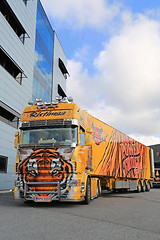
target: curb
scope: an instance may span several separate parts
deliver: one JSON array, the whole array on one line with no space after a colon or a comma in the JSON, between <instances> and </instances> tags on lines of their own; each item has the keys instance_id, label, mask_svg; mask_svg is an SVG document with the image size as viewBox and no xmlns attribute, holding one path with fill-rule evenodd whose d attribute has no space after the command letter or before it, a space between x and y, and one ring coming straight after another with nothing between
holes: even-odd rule
<instances>
[{"instance_id":1,"label":"curb","mask_svg":"<svg viewBox=\"0 0 160 240\"><path fill-rule=\"evenodd\" d=\"M0 190L0 194L9 193L14 191L11 189L7 190Z\"/></svg>"}]
</instances>

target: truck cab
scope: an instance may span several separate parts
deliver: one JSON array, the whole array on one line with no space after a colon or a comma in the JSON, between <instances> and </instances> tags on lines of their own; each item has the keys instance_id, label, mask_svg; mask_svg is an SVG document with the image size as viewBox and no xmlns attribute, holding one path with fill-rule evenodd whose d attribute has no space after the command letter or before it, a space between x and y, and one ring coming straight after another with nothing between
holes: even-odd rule
<instances>
[{"instance_id":1,"label":"truck cab","mask_svg":"<svg viewBox=\"0 0 160 240\"><path fill-rule=\"evenodd\" d=\"M34 105L26 107L22 115L22 118L19 130L15 135L15 147L17 147L17 159L15 165L15 169L17 176L15 183L15 189L14 194L16 199L22 199L25 201L31 200L37 202L50 202L54 200L65 201L69 200L76 201L80 201L85 200L86 194L86 184L88 173L91 168L91 148L89 136L92 132L86 129L86 125L83 121L83 116L79 116L80 109L77 105L71 102L63 102L63 100L48 104L39 101Z\"/></svg>"}]
</instances>

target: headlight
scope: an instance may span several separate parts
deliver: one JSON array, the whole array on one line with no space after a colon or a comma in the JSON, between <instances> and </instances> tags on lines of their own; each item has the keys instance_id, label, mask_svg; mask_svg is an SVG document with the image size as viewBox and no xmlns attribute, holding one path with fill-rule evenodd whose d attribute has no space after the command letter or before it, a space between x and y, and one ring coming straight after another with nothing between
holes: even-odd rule
<instances>
[{"instance_id":1,"label":"headlight","mask_svg":"<svg viewBox=\"0 0 160 240\"><path fill-rule=\"evenodd\" d=\"M19 187L23 188L23 182L21 181L16 180L15 183L15 187Z\"/></svg>"},{"instance_id":2,"label":"headlight","mask_svg":"<svg viewBox=\"0 0 160 240\"><path fill-rule=\"evenodd\" d=\"M80 186L81 181L79 180L72 180L71 182L70 180L69 186Z\"/></svg>"}]
</instances>

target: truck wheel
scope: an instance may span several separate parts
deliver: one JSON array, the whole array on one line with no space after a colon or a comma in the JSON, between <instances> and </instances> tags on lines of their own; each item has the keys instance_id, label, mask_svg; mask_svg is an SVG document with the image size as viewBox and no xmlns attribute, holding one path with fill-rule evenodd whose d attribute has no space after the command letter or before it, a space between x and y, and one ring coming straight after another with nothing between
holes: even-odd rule
<instances>
[{"instance_id":1,"label":"truck wheel","mask_svg":"<svg viewBox=\"0 0 160 240\"><path fill-rule=\"evenodd\" d=\"M146 191L150 191L151 187L150 182L148 180L146 186Z\"/></svg>"},{"instance_id":2,"label":"truck wheel","mask_svg":"<svg viewBox=\"0 0 160 240\"><path fill-rule=\"evenodd\" d=\"M86 193L84 202L85 204L89 204L91 199L91 182L89 178L87 178L86 189Z\"/></svg>"},{"instance_id":3,"label":"truck wheel","mask_svg":"<svg viewBox=\"0 0 160 240\"><path fill-rule=\"evenodd\" d=\"M145 192L146 190L146 183L147 182L143 181L142 192Z\"/></svg>"},{"instance_id":4,"label":"truck wheel","mask_svg":"<svg viewBox=\"0 0 160 240\"><path fill-rule=\"evenodd\" d=\"M137 191L139 194L142 190L141 182L139 181L138 180Z\"/></svg>"},{"instance_id":5,"label":"truck wheel","mask_svg":"<svg viewBox=\"0 0 160 240\"><path fill-rule=\"evenodd\" d=\"M101 188L101 184L100 180L97 180L97 197L101 196L102 191Z\"/></svg>"}]
</instances>

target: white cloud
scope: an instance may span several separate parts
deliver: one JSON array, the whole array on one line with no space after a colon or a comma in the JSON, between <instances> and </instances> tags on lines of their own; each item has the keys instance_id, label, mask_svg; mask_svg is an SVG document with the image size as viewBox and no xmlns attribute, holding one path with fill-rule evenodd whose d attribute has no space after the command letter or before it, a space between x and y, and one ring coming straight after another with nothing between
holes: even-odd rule
<instances>
[{"instance_id":1,"label":"white cloud","mask_svg":"<svg viewBox=\"0 0 160 240\"><path fill-rule=\"evenodd\" d=\"M146 145L147 146L153 145L156 144L160 144L160 137L154 136L150 135L152 136L137 135L139 134L134 135L136 134L130 134L130 138L131 137L137 141L138 141Z\"/></svg>"},{"instance_id":2,"label":"white cloud","mask_svg":"<svg viewBox=\"0 0 160 240\"><path fill-rule=\"evenodd\" d=\"M159 141L159 137L153 137L160 134L160 109L159 105L160 99L160 23L141 15L133 17L130 13L125 13L122 18L123 24L117 35L115 35L108 40L104 45L104 49L99 54L94 62L97 72L94 77L90 77L86 69L83 69L82 63L74 62L74 60L69 61L68 67L71 77L68 83L68 89L70 89L70 94L75 98L77 102L85 108L92 114L118 129L128 134L132 134L134 136L138 136L147 144L149 143L148 138L152 141Z\"/></svg>"},{"instance_id":3,"label":"white cloud","mask_svg":"<svg viewBox=\"0 0 160 240\"><path fill-rule=\"evenodd\" d=\"M93 84L91 84L92 80L89 75L87 69L84 69L82 64L81 62L77 62L73 60L69 60L67 66L68 64L67 68L71 75L72 76L67 79L67 93L73 97L75 102L80 102L82 107L91 106L93 106L92 105L94 101L94 97L96 93L96 86L95 88L96 82L97 81L93 80Z\"/></svg>"},{"instance_id":4,"label":"white cloud","mask_svg":"<svg viewBox=\"0 0 160 240\"><path fill-rule=\"evenodd\" d=\"M157 100L159 100L159 89L158 89L160 77L160 70L159 66L160 62L160 43L159 45L160 37L159 26L156 22L140 17L136 20L129 24L125 25L119 35L111 38L109 43L106 43L105 46L104 51L101 52L98 57L95 61L95 66L97 66L99 72L103 74L103 80L105 77L105 81L107 89L107 93L111 101L118 105L123 103L123 108L129 111L131 109L135 108L135 111L140 108L148 108L148 105L158 104Z\"/></svg>"},{"instance_id":5,"label":"white cloud","mask_svg":"<svg viewBox=\"0 0 160 240\"><path fill-rule=\"evenodd\" d=\"M41 0L41 1L47 12L53 19L57 19L60 21L58 22L63 22L64 27L64 23L76 27L82 27L86 26L100 28L104 26L105 25L115 17L119 11L120 5L119 3L115 3L109 4L107 0L83 0L79 1L71 0L61 0L57 1L49 0Z\"/></svg>"},{"instance_id":6,"label":"white cloud","mask_svg":"<svg viewBox=\"0 0 160 240\"><path fill-rule=\"evenodd\" d=\"M90 48L90 46L89 45L85 45L81 48L79 48L76 50L74 58L77 59L78 59L78 61L86 62L88 59Z\"/></svg>"}]
</instances>

